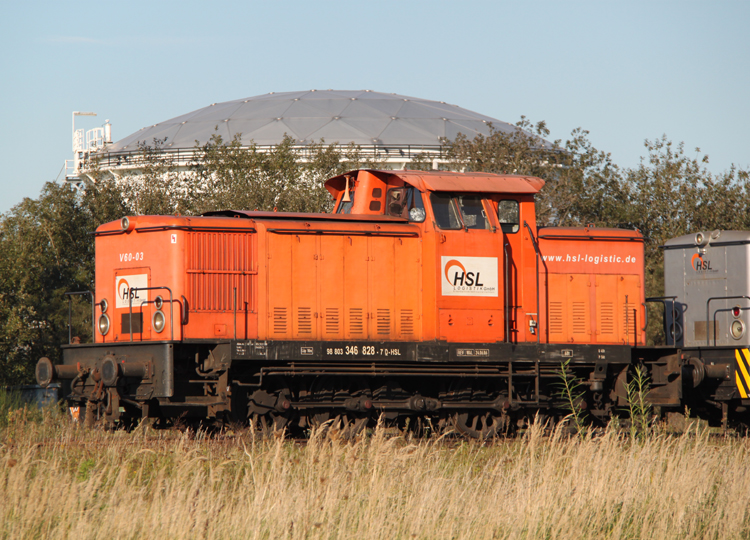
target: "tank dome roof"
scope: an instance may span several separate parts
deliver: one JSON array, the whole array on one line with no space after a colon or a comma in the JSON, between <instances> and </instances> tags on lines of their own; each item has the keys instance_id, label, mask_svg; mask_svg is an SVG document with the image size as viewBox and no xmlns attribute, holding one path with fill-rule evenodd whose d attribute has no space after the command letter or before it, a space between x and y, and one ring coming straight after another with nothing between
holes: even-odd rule
<instances>
[{"instance_id":1,"label":"tank dome roof","mask_svg":"<svg viewBox=\"0 0 750 540\"><path fill-rule=\"evenodd\" d=\"M490 122L497 131L512 132L519 129L510 124L448 103L366 90L362 91L311 90L296 92L272 93L259 96L214 104L142 129L108 146L107 152L137 151L139 142L150 144L155 139L164 141L163 148L193 148L197 142L202 145L216 132L225 140L230 142L236 134L240 134L243 145L273 146L279 143L286 133L302 146L323 139L328 143L387 146L440 146L442 137L453 141L459 132L472 139L476 134L488 135Z\"/></svg>"}]
</instances>

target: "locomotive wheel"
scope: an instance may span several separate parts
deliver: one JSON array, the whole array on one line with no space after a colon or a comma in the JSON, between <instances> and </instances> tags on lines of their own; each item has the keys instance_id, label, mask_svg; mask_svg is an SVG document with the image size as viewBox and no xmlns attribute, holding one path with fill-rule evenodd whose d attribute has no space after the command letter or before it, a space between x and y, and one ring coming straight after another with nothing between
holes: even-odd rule
<instances>
[{"instance_id":1,"label":"locomotive wheel","mask_svg":"<svg viewBox=\"0 0 750 540\"><path fill-rule=\"evenodd\" d=\"M490 382L479 380L456 380L450 384L443 398L448 404L452 401L464 401L468 400L477 402L477 410L461 410L452 414L451 416L441 423L444 428L452 428L460 434L466 437L483 440L503 435L508 430L508 417L493 409L481 409L482 405L492 401L498 397L497 391Z\"/></svg>"},{"instance_id":2,"label":"locomotive wheel","mask_svg":"<svg viewBox=\"0 0 750 540\"><path fill-rule=\"evenodd\" d=\"M486 411L476 411L462 412L454 414L452 420L453 425L458 432L467 437L482 440L490 439L504 434L507 424L507 418L493 411Z\"/></svg>"},{"instance_id":3,"label":"locomotive wheel","mask_svg":"<svg viewBox=\"0 0 750 540\"><path fill-rule=\"evenodd\" d=\"M286 429L290 422L289 418L278 413L267 413L262 415L252 415L250 422L253 429L261 433L265 437L281 432Z\"/></svg>"},{"instance_id":4,"label":"locomotive wheel","mask_svg":"<svg viewBox=\"0 0 750 540\"><path fill-rule=\"evenodd\" d=\"M356 438L359 434L363 432L366 427L370 417L347 414L342 414L336 416L331 425L328 433L333 436L337 436L345 440L350 440Z\"/></svg>"},{"instance_id":5,"label":"locomotive wheel","mask_svg":"<svg viewBox=\"0 0 750 540\"><path fill-rule=\"evenodd\" d=\"M265 390L257 390L249 396L248 405L248 419L251 427L259 432L264 436L269 436L283 431L290 425L291 419L291 410L285 411L284 402L291 401L289 389L284 386L281 389L274 392L270 392Z\"/></svg>"},{"instance_id":6,"label":"locomotive wheel","mask_svg":"<svg viewBox=\"0 0 750 540\"><path fill-rule=\"evenodd\" d=\"M411 436L419 438L426 437L432 434L437 430L440 431L440 423L436 426L431 417L427 417L412 415L403 415L398 418L397 423L399 430L405 435Z\"/></svg>"},{"instance_id":7,"label":"locomotive wheel","mask_svg":"<svg viewBox=\"0 0 750 540\"><path fill-rule=\"evenodd\" d=\"M366 380L361 377L351 379L337 376L325 376L314 379L309 392L305 394L307 399L313 402L332 403L341 404L334 408L329 405L310 409L308 413L308 423L311 428L322 427L325 433L335 434L345 439L350 439L355 437L365 429L370 418L367 412L350 411L340 412L341 408L348 399L365 398L372 399L372 394Z\"/></svg>"}]
</instances>

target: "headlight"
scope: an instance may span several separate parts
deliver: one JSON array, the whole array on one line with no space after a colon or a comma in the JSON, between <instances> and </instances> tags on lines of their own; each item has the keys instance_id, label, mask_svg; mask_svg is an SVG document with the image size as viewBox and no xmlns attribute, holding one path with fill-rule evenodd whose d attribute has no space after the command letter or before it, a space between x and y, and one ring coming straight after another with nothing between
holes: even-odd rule
<instances>
[{"instance_id":1,"label":"headlight","mask_svg":"<svg viewBox=\"0 0 750 540\"><path fill-rule=\"evenodd\" d=\"M154 304L157 310L161 310L163 306L163 299L161 296L157 296L154 301Z\"/></svg>"},{"instance_id":2,"label":"headlight","mask_svg":"<svg viewBox=\"0 0 750 540\"><path fill-rule=\"evenodd\" d=\"M409 213L409 220L413 222L418 222L420 223L424 221L426 216L424 209L420 208L412 208Z\"/></svg>"},{"instance_id":3,"label":"headlight","mask_svg":"<svg viewBox=\"0 0 750 540\"><path fill-rule=\"evenodd\" d=\"M100 303L100 308L102 313L106 313L106 312L108 308L108 303L106 299L101 299L99 305Z\"/></svg>"},{"instance_id":4,"label":"headlight","mask_svg":"<svg viewBox=\"0 0 750 540\"><path fill-rule=\"evenodd\" d=\"M679 341L682 337L682 329L681 325L677 322L676 322L671 325L670 330L671 337L673 341L674 342L675 342Z\"/></svg>"},{"instance_id":5,"label":"headlight","mask_svg":"<svg viewBox=\"0 0 750 540\"><path fill-rule=\"evenodd\" d=\"M735 340L739 340L743 336L745 332L745 325L743 321L736 318L730 325L730 331L732 336Z\"/></svg>"},{"instance_id":6,"label":"headlight","mask_svg":"<svg viewBox=\"0 0 750 540\"><path fill-rule=\"evenodd\" d=\"M154 313L152 320L152 325L155 331L158 333L162 332L165 326L166 321L165 316L163 312L157 309Z\"/></svg>"},{"instance_id":7,"label":"headlight","mask_svg":"<svg viewBox=\"0 0 750 540\"><path fill-rule=\"evenodd\" d=\"M105 336L108 332L110 327L110 322L109 318L106 314L102 314L98 320L98 329L101 335Z\"/></svg>"}]
</instances>

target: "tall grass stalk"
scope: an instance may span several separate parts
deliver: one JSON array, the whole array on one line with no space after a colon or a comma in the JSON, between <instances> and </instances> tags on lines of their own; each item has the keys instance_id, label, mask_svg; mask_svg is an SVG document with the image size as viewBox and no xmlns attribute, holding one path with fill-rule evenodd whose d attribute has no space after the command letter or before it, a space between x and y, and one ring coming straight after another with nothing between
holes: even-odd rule
<instances>
[{"instance_id":1,"label":"tall grass stalk","mask_svg":"<svg viewBox=\"0 0 750 540\"><path fill-rule=\"evenodd\" d=\"M561 363L561 368L559 373L560 383L560 392L562 397L565 401L566 407L569 413L565 418L571 421L576 432L580 436L585 436L589 430L586 424L585 412L581 405L584 394L582 390L582 384L571 371L569 366L570 358Z\"/></svg>"},{"instance_id":2,"label":"tall grass stalk","mask_svg":"<svg viewBox=\"0 0 750 540\"><path fill-rule=\"evenodd\" d=\"M631 439L636 440L646 438L651 432L651 426L653 409L651 405L647 400L647 395L650 389L650 382L648 377L646 368L642 366L635 366L633 376L626 386L630 421L630 433Z\"/></svg>"}]
</instances>

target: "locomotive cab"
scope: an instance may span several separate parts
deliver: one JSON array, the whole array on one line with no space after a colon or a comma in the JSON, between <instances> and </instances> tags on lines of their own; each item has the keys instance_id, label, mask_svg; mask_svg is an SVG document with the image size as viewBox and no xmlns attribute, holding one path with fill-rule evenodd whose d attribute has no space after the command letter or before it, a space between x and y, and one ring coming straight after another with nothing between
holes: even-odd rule
<instances>
[{"instance_id":1,"label":"locomotive cab","mask_svg":"<svg viewBox=\"0 0 750 540\"><path fill-rule=\"evenodd\" d=\"M530 177L481 173L456 173L433 171L353 171L329 180L325 185L336 201L335 213L393 216L407 219L421 229L423 315L427 328L424 338L454 342L521 342L538 340L537 290L529 287L535 282L535 253L532 238L536 233L534 196L544 184L542 180Z\"/></svg>"}]
</instances>

